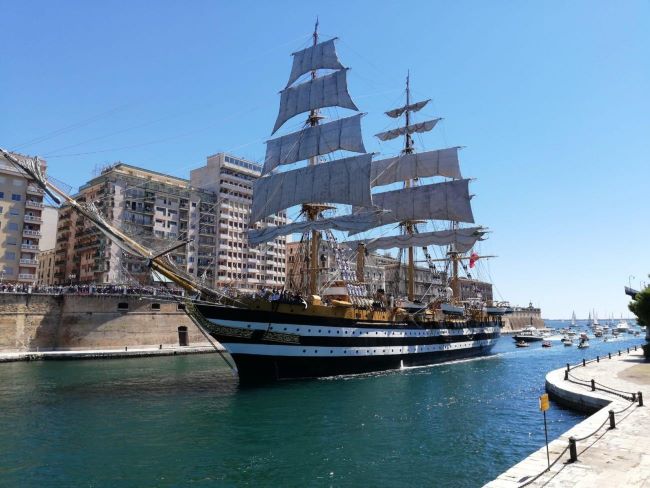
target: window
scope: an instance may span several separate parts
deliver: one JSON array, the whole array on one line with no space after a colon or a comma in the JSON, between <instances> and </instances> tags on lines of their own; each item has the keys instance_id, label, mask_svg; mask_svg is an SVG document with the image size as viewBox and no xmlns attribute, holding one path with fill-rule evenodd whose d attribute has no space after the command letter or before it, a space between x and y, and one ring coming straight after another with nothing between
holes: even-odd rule
<instances>
[{"instance_id":1,"label":"window","mask_svg":"<svg viewBox=\"0 0 650 488\"><path fill-rule=\"evenodd\" d=\"M0 190L0 198L4 198L4 192L1 192Z\"/></svg>"},{"instance_id":2,"label":"window","mask_svg":"<svg viewBox=\"0 0 650 488\"><path fill-rule=\"evenodd\" d=\"M9 236L8 238L7 236L6 243L8 245L17 245L17 239L14 237Z\"/></svg>"},{"instance_id":3,"label":"window","mask_svg":"<svg viewBox=\"0 0 650 488\"><path fill-rule=\"evenodd\" d=\"M5 259L10 260L15 260L16 256L16 253L14 252L9 251L5 252Z\"/></svg>"},{"instance_id":4,"label":"window","mask_svg":"<svg viewBox=\"0 0 650 488\"><path fill-rule=\"evenodd\" d=\"M14 184L12 185L17 187L22 186L23 182L23 180L19 179L13 179L12 183Z\"/></svg>"},{"instance_id":5,"label":"window","mask_svg":"<svg viewBox=\"0 0 650 488\"><path fill-rule=\"evenodd\" d=\"M17 231L19 228L18 223L14 222L9 222L7 228L12 231Z\"/></svg>"},{"instance_id":6,"label":"window","mask_svg":"<svg viewBox=\"0 0 650 488\"><path fill-rule=\"evenodd\" d=\"M12 194L12 200L15 201L21 201L21 195L17 194Z\"/></svg>"},{"instance_id":7,"label":"window","mask_svg":"<svg viewBox=\"0 0 650 488\"><path fill-rule=\"evenodd\" d=\"M13 216L17 216L20 215L20 211L18 209L14 208L10 208L9 213L9 214Z\"/></svg>"},{"instance_id":8,"label":"window","mask_svg":"<svg viewBox=\"0 0 650 488\"><path fill-rule=\"evenodd\" d=\"M160 310L161 306L160 308L160 303L152 303L151 305L151 309L154 310Z\"/></svg>"},{"instance_id":9,"label":"window","mask_svg":"<svg viewBox=\"0 0 650 488\"><path fill-rule=\"evenodd\" d=\"M120 310L128 310L129 308L129 304L126 302L119 302L117 307L119 311Z\"/></svg>"},{"instance_id":10,"label":"window","mask_svg":"<svg viewBox=\"0 0 650 488\"><path fill-rule=\"evenodd\" d=\"M3 271L1 272L0 273L1 274L4 276L9 275L13 275L14 273L13 268L11 267L5 267Z\"/></svg>"}]
</instances>

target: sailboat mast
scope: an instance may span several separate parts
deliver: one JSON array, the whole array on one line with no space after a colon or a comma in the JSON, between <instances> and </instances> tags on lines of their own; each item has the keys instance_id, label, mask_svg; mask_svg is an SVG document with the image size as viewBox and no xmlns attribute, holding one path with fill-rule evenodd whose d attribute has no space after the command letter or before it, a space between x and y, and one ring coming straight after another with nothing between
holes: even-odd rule
<instances>
[{"instance_id":1,"label":"sailboat mast","mask_svg":"<svg viewBox=\"0 0 650 488\"><path fill-rule=\"evenodd\" d=\"M319 263L318 259L320 234L317 230L311 230L311 244L309 264L310 266L310 273L309 292L311 296L317 294L318 269ZM308 220L316 220L318 216L318 205L305 205L306 212ZM308 122L311 127L318 125L320 117L317 109L314 109L309 112ZM318 30L319 22L317 17L313 34L313 46L316 46L318 42ZM311 157L308 163L313 166L317 164L317 157ZM311 70L311 80L317 79L317 70Z\"/></svg>"},{"instance_id":2,"label":"sailboat mast","mask_svg":"<svg viewBox=\"0 0 650 488\"><path fill-rule=\"evenodd\" d=\"M408 246L408 267L407 292L408 300L413 302L415 293L414 292L414 250L412 246ZM410 103L410 72L407 72L406 85L406 104L405 117L406 127L410 126L410 111L408 107ZM413 144L411 136L407 129L405 136L404 154L409 154L413 153ZM409 221L404 222L405 230L408 234L413 234L413 223ZM409 188L411 185L411 180L407 180L404 187Z\"/></svg>"}]
</instances>

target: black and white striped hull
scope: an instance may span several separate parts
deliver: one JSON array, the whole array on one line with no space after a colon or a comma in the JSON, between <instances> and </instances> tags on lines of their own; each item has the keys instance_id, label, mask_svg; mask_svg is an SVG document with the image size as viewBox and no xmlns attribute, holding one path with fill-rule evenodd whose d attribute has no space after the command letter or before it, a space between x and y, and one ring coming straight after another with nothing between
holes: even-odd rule
<instances>
[{"instance_id":1,"label":"black and white striped hull","mask_svg":"<svg viewBox=\"0 0 650 488\"><path fill-rule=\"evenodd\" d=\"M366 322L349 319L336 319L329 317L311 317L279 313L205 306L198 306L211 335L225 347L235 361L241 382L254 382L283 379L308 378L364 373L424 365L488 354L500 336L500 329L495 323L474 323L462 328L420 327L414 324L399 324L383 322Z\"/></svg>"}]
</instances>

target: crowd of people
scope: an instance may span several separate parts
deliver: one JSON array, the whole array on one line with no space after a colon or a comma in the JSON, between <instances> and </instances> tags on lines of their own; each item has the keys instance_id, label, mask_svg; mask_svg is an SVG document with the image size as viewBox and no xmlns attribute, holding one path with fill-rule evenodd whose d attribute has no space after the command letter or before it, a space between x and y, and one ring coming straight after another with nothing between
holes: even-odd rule
<instances>
[{"instance_id":1,"label":"crowd of people","mask_svg":"<svg viewBox=\"0 0 650 488\"><path fill-rule=\"evenodd\" d=\"M64 294L87 295L144 295L148 296L165 295L183 296L183 290L169 287L162 288L154 287L112 284L98 285L93 284L73 285L40 285L9 283L0 283L0 293L22 293L59 295Z\"/></svg>"}]
</instances>

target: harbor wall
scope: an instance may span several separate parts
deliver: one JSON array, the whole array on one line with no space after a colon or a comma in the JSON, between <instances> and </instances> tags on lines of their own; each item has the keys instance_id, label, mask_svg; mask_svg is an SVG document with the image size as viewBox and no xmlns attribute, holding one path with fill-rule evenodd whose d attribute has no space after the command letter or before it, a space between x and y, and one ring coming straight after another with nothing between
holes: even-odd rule
<instances>
[{"instance_id":1,"label":"harbor wall","mask_svg":"<svg viewBox=\"0 0 650 488\"><path fill-rule=\"evenodd\" d=\"M120 348L142 346L178 346L182 333L178 327L187 327L187 341L189 346L206 346L210 344L177 303L155 301L155 297L143 297L120 295L57 295L14 293L1 293L0 298L0 351L12 352L33 351Z\"/></svg>"},{"instance_id":2,"label":"harbor wall","mask_svg":"<svg viewBox=\"0 0 650 488\"><path fill-rule=\"evenodd\" d=\"M504 316L503 319L503 332L511 332L520 330L532 326L538 329L542 329L545 328L545 323L541 316L541 309L532 307L515 307L513 312Z\"/></svg>"}]
</instances>

